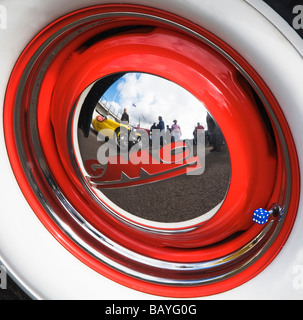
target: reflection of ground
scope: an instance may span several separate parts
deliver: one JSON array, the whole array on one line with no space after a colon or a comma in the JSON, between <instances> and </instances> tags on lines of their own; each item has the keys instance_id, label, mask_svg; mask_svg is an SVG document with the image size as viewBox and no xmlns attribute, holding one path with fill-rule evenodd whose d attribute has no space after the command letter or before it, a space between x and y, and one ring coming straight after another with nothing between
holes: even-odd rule
<instances>
[{"instance_id":1,"label":"reflection of ground","mask_svg":"<svg viewBox=\"0 0 303 320\"><path fill-rule=\"evenodd\" d=\"M125 188L103 189L101 192L117 205L127 211L137 216L150 220L162 222L179 222L195 218L209 211L221 202L224 198L228 189L230 176L230 162L227 147L223 146L221 152L210 152L211 147L206 147L206 160L204 173L200 175L183 175L159 182ZM96 151L100 145L99 141L97 145L96 137L92 132L87 139L80 139L80 149L86 150L85 154L82 154L83 160L90 159L96 159ZM81 143L85 143L85 147L81 147Z\"/></svg>"}]
</instances>

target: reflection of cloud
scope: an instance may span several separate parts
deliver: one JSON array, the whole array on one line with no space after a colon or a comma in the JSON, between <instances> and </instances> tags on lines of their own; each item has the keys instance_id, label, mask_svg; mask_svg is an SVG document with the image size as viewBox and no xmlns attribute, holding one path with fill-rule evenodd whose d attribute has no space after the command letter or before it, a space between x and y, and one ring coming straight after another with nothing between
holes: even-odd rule
<instances>
[{"instance_id":1,"label":"reflection of cloud","mask_svg":"<svg viewBox=\"0 0 303 320\"><path fill-rule=\"evenodd\" d=\"M161 115L166 125L171 126L176 118L182 130L182 138L192 138L192 133L198 121L206 127L206 112L201 102L186 90L172 82L162 78L148 74L129 73L122 77L119 81L117 88L119 92L117 99L120 106L120 111L127 108L132 123L138 124L140 121L141 127L149 128L153 122L158 122L158 116Z\"/></svg>"}]
</instances>

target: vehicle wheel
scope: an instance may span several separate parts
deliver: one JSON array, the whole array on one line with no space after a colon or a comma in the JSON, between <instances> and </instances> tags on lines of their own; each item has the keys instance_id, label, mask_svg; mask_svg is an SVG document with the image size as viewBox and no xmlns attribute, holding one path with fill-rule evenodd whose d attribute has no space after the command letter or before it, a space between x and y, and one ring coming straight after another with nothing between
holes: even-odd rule
<instances>
[{"instance_id":1,"label":"vehicle wheel","mask_svg":"<svg viewBox=\"0 0 303 320\"><path fill-rule=\"evenodd\" d=\"M18 1L3 1L8 17L8 28L0 31L2 45L0 98L4 106L1 112L1 168L0 259L16 282L31 296L38 299L138 299L160 297L202 297L218 294L217 298L303 298L297 271L303 264L301 234L303 225L301 180L303 147L301 142L303 117L301 79L303 71L302 41L284 21L261 1L225 0L208 0L128 1L124 4L111 4L108 0L90 1L47 0L39 3L34 0L20 6ZM76 119L89 89L96 81L112 75L135 71L158 76L178 84L204 103L222 131L229 151L230 176L224 199L208 219L199 217L176 223L164 223L136 217L95 193L84 173ZM270 215L262 225L253 222L253 212L261 207ZM90 172L96 175L103 171L95 163ZM134 183L132 176L121 176L121 182Z\"/></svg>"}]
</instances>

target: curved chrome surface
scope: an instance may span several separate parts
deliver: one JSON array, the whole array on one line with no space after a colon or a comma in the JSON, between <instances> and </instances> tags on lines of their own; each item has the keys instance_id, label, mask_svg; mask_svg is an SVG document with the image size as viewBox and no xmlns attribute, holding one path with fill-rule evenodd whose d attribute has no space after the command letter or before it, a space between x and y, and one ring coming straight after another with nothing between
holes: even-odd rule
<instances>
[{"instance_id":1,"label":"curved chrome surface","mask_svg":"<svg viewBox=\"0 0 303 320\"><path fill-rule=\"evenodd\" d=\"M74 112L70 117L70 131L67 135L72 161L80 180L96 199L97 203L118 218L139 228L144 225L146 230L157 232L184 232L212 218L220 208L228 191L231 170L229 153L221 131L202 103L182 88L172 82L154 75L129 72L113 82L101 96L94 109L89 110L84 102L94 84L88 87L80 97ZM116 134L114 130L120 130L121 119L125 109L130 118L129 131L129 149L121 150L115 138ZM127 96L129 86L142 88L137 94L136 104L131 105L132 97ZM163 130L159 129L158 114L164 114L163 119L167 120ZM150 163L157 167L157 173L148 172ZM163 104L166 95L176 98ZM168 151L167 159L160 155L164 149ZM108 141L104 138L111 130L113 135ZM148 104L145 98L153 93L153 97ZM114 101L110 102L106 100L107 96L114 96ZM123 108L123 105L130 105L130 109ZM139 139L133 141L131 134ZM125 162L120 165L121 156ZM117 171L121 176L117 181ZM116 210L108 209L107 204ZM126 172L125 163L129 166ZM82 118L88 123L83 124ZM175 106L179 102L179 109ZM173 158L177 153L177 159Z\"/></svg>"},{"instance_id":2,"label":"curved chrome surface","mask_svg":"<svg viewBox=\"0 0 303 320\"><path fill-rule=\"evenodd\" d=\"M271 245L278 233L285 218L285 214L278 224L271 220L258 236L236 253L217 260L199 263L183 264L152 259L135 253L113 242L95 229L74 209L58 188L49 170L40 146L36 122L36 106L41 80L48 66L59 51L72 39L85 30L99 23L93 22L97 19L108 19L121 16L134 17L143 17L150 20L161 21L185 31L202 41L206 42L222 54L237 67L258 93L262 99L277 128L283 148L286 163L288 183L290 178L290 173L287 147L284 140L281 129L269 104L260 90L246 72L229 56L218 47L205 38L195 32L173 22L153 16L129 12L124 13L107 13L85 18L67 26L49 38L31 59L22 77L16 97L15 110L15 133L18 150L25 174L37 197L49 215L70 238L81 247L99 260L113 268L137 278L164 284L181 285L195 285L200 283L211 282L228 277L244 269L265 252L267 247ZM91 24L73 33L60 43L44 63L37 77L35 86L32 93L29 118L31 131L30 138L35 155L49 188L57 198L65 209L67 217L62 218L52 209L46 197L42 193L29 165L22 143L23 138L19 124L21 100L26 83L28 74L38 58L42 53L55 39L74 27L92 21ZM98 250L87 243L80 234L76 234L66 220L72 221L83 228L84 232L97 240ZM216 270L217 266L222 264L231 265L236 261L251 253L252 253L245 263L232 270L224 269L220 271L216 277L209 271ZM201 278L201 274L193 272L199 270L208 270L209 277ZM286 190L285 211L286 213L290 196L288 187ZM144 265L143 271L137 271L140 263ZM162 272L155 276L151 276L151 271L155 274L157 270ZM164 273L163 269L177 271ZM110 255L107 253L110 248Z\"/></svg>"}]
</instances>

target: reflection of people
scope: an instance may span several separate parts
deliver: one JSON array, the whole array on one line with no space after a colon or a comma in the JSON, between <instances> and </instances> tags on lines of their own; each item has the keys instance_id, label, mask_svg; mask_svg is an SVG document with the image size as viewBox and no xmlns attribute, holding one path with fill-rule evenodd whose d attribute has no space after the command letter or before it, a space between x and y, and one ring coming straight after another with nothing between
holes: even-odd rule
<instances>
[{"instance_id":1,"label":"reflection of people","mask_svg":"<svg viewBox=\"0 0 303 320\"><path fill-rule=\"evenodd\" d=\"M165 128L165 126L164 122L162 118L162 116L159 116L158 118L159 122L157 126L157 129L161 132L163 133ZM163 143L163 136L161 133L160 138L160 144L162 147Z\"/></svg>"},{"instance_id":2,"label":"reflection of people","mask_svg":"<svg viewBox=\"0 0 303 320\"><path fill-rule=\"evenodd\" d=\"M198 122L196 127L195 128L193 132L194 139L193 141L196 146L197 143L197 134L198 130L204 130L204 127Z\"/></svg>"},{"instance_id":3,"label":"reflection of people","mask_svg":"<svg viewBox=\"0 0 303 320\"><path fill-rule=\"evenodd\" d=\"M154 122L150 129L151 133L153 131L151 130L157 129L157 127L156 122Z\"/></svg>"},{"instance_id":4,"label":"reflection of people","mask_svg":"<svg viewBox=\"0 0 303 320\"><path fill-rule=\"evenodd\" d=\"M174 122L171 128L172 136L173 141L179 141L181 138L182 133L181 130L180 126L177 124L177 120L172 121Z\"/></svg>"},{"instance_id":5,"label":"reflection of people","mask_svg":"<svg viewBox=\"0 0 303 320\"><path fill-rule=\"evenodd\" d=\"M221 151L221 146L222 142L220 129L219 128L217 124L212 117L208 114L207 115L207 122L208 130L210 137L210 144L213 148L209 151L213 152L216 151L218 152Z\"/></svg>"},{"instance_id":6,"label":"reflection of people","mask_svg":"<svg viewBox=\"0 0 303 320\"><path fill-rule=\"evenodd\" d=\"M152 126L150 128L150 144L152 140L153 130L157 129L157 125L155 121Z\"/></svg>"},{"instance_id":7,"label":"reflection of people","mask_svg":"<svg viewBox=\"0 0 303 320\"><path fill-rule=\"evenodd\" d=\"M159 122L157 126L157 129L161 130L160 131L164 130L165 126L164 122L162 118L162 116L159 116L158 118Z\"/></svg>"},{"instance_id":8,"label":"reflection of people","mask_svg":"<svg viewBox=\"0 0 303 320\"><path fill-rule=\"evenodd\" d=\"M123 122L129 123L129 116L127 112L127 110L128 109L124 108L124 111L122 115L121 120Z\"/></svg>"}]
</instances>

